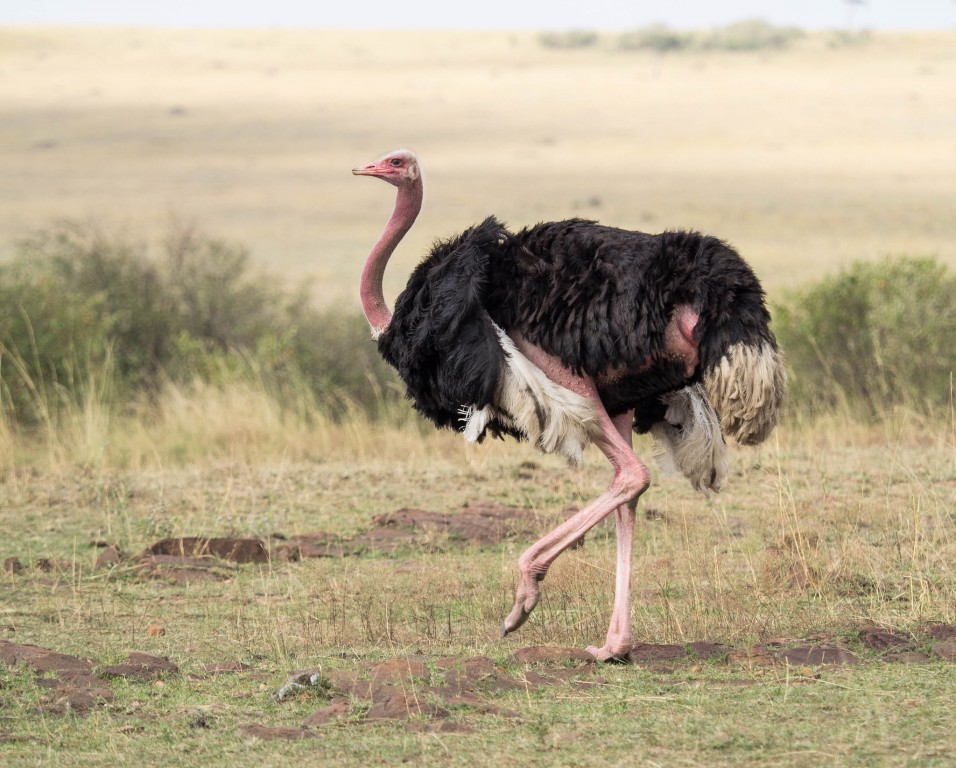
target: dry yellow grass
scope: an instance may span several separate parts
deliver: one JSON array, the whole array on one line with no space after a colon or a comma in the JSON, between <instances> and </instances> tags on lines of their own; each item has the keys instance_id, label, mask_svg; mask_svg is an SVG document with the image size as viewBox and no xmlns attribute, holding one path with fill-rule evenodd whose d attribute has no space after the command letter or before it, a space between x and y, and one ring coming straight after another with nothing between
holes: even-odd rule
<instances>
[{"instance_id":1,"label":"dry yellow grass","mask_svg":"<svg viewBox=\"0 0 956 768\"><path fill-rule=\"evenodd\" d=\"M492 211L514 226L578 214L645 231L690 226L726 237L750 259L771 289L819 275L843 263L893 253L934 253L956 266L956 221L951 207L956 183L956 37L952 33L879 35L865 46L829 49L823 36L812 36L790 51L759 54L700 53L669 55L660 67L651 55L614 50L609 41L589 50L548 51L530 34L483 33L89 30L1 29L0 39L0 253L10 253L14 239L58 216L86 216L126 226L143 237L163 232L171 215L197 220L208 232L249 244L258 260L292 278L315 277L320 298L353 297L356 271L390 208L387 189L351 178L348 169L398 145L410 145L422 155L429 182L425 211L386 279L393 294L434 237L458 231Z\"/></svg>"},{"instance_id":2,"label":"dry yellow grass","mask_svg":"<svg viewBox=\"0 0 956 768\"><path fill-rule=\"evenodd\" d=\"M654 484L641 501L635 564L636 636L656 643L717 639L734 644L775 637L849 632L869 622L910 629L928 620L956 622L952 596L956 580L956 463L950 431L906 418L882 429L837 422L812 430L783 427L765 448L733 450L731 475L722 494L708 502L681 478L654 474ZM88 542L106 540L133 554L164 536L300 534L321 529L344 535L367 529L373 515L404 507L449 511L483 498L542 512L583 504L605 487L611 472L597 451L590 450L580 471L511 441L470 448L449 433L419 436L393 429L366 430L321 425L311 431L317 451L305 453L306 430L294 431L281 446L278 431L237 435L210 448L217 433L198 430L200 442L144 466L122 470L105 464L56 468L5 466L0 487L0 558L72 560L89 570L98 553ZM614 570L613 526L596 529L583 550L568 552L555 563L544 584L544 602L526 628L498 647L498 621L510 605L515 559L527 541L510 541L497 550L451 550L439 557L410 550L396 558L306 561L293 565L277 563L268 578L305 607L311 599L342 598L337 624L327 625L319 607L311 631L296 626L297 614L263 606L271 621L288 633L286 648L302 664L334 646L385 652L389 640L439 653L448 636L422 637L416 620L422 604L466 605L468 614L455 629L455 641L474 653L535 643L583 645L605 632ZM55 644L59 631L26 614L19 621L17 635ZM95 593L107 574L87 574L86 586ZM262 623L253 645L272 642L266 623ZM635 448L647 458L650 445L642 437ZM362 619L379 627L363 637ZM384 599L391 603L390 615L377 610ZM409 558L417 565L395 569Z\"/></svg>"}]
</instances>

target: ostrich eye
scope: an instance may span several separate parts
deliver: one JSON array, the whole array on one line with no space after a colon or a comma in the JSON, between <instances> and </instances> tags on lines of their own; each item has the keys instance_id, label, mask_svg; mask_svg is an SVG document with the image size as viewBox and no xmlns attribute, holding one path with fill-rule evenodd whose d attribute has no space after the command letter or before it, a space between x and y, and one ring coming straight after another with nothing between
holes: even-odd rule
<instances>
[{"instance_id":1,"label":"ostrich eye","mask_svg":"<svg viewBox=\"0 0 956 768\"><path fill-rule=\"evenodd\" d=\"M402 160L398 158L393 158L390 162L393 167L398 167L402 165Z\"/></svg>"}]
</instances>

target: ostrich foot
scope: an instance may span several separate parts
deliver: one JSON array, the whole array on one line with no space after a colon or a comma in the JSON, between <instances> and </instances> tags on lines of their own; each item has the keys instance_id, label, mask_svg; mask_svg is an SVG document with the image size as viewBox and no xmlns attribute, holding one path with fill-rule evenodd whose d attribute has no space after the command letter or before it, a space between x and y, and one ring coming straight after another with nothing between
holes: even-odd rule
<instances>
[{"instance_id":1,"label":"ostrich foot","mask_svg":"<svg viewBox=\"0 0 956 768\"><path fill-rule=\"evenodd\" d=\"M604 662L625 660L629 651L633 648L633 643L629 642L615 643L608 642L603 647L599 648L595 646L588 646L585 650L594 657L597 661Z\"/></svg>"},{"instance_id":2,"label":"ostrich foot","mask_svg":"<svg viewBox=\"0 0 956 768\"><path fill-rule=\"evenodd\" d=\"M544 573L538 574L528 573L520 573L520 579L513 608L502 624L501 638L516 630L525 622L538 602L540 595L538 584L544 577Z\"/></svg>"}]
</instances>

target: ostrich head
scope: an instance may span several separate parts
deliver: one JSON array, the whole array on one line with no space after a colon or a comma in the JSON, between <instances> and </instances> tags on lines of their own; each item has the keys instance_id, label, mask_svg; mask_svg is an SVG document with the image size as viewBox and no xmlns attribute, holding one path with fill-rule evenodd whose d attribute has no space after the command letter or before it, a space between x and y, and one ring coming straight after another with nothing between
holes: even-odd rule
<instances>
[{"instance_id":1,"label":"ostrich head","mask_svg":"<svg viewBox=\"0 0 956 768\"><path fill-rule=\"evenodd\" d=\"M397 187L402 187L413 183L421 178L421 171L415 153L407 149L399 149L381 157L370 164L352 169L353 174L380 178Z\"/></svg>"}]
</instances>

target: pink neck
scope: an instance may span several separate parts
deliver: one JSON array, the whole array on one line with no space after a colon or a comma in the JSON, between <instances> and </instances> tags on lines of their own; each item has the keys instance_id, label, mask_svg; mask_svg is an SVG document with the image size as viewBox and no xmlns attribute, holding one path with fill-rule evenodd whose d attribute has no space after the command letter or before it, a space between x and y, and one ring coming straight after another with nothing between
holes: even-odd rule
<instances>
[{"instance_id":1,"label":"pink neck","mask_svg":"<svg viewBox=\"0 0 956 768\"><path fill-rule=\"evenodd\" d=\"M375 338L387 329L391 321L392 315L385 301L383 293L383 278L386 265L394 250L413 224L421 208L423 200L423 185L420 177L410 183L399 187L394 210L383 233L367 258L361 277L360 294L364 312Z\"/></svg>"}]
</instances>

